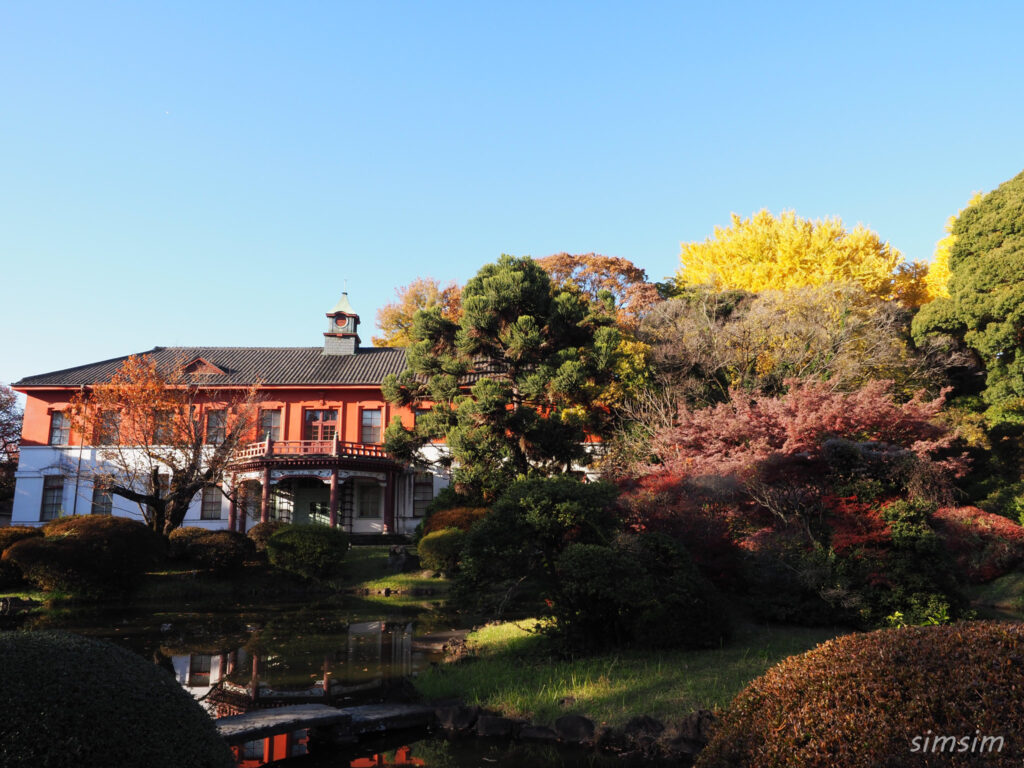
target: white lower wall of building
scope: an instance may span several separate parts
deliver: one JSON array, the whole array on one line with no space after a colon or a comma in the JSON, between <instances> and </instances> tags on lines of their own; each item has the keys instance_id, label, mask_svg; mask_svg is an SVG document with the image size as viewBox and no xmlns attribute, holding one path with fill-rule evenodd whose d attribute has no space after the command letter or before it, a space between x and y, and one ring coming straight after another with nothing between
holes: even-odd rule
<instances>
[{"instance_id":1,"label":"white lower wall of building","mask_svg":"<svg viewBox=\"0 0 1024 768\"><path fill-rule=\"evenodd\" d=\"M93 477L103 473L104 462L96 448L30 446L21 449L11 524L33 526L42 525L43 491L46 476L63 478L63 488L60 507L60 515L91 514L93 502ZM395 499L395 526L389 533L412 534L422 518L415 515L413 487L414 473L410 470L396 476ZM228 524L229 503L226 497L221 497L221 515L219 519L202 519L202 493L193 499L183 525L223 530ZM352 531L356 533L384 533L383 507L385 495L382 488L379 518L352 518ZM113 514L143 520L142 511L138 504L115 495L111 499ZM445 447L432 445L423 450L424 457L435 463L443 454ZM434 473L433 478L433 496L449 485L447 475ZM255 522L248 520L246 528Z\"/></svg>"}]
</instances>

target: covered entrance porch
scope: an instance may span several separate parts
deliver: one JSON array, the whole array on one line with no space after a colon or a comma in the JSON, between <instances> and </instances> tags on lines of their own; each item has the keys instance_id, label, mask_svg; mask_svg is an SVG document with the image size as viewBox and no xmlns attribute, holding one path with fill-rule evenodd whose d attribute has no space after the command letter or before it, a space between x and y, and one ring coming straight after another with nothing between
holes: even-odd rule
<instances>
[{"instance_id":1,"label":"covered entrance porch","mask_svg":"<svg viewBox=\"0 0 1024 768\"><path fill-rule=\"evenodd\" d=\"M263 522L275 520L300 524L312 523L339 527L350 533L367 534L395 532L396 487L404 469L377 446L354 446L346 451L346 444L333 441L261 442L244 452L230 477L230 486L238 492L230 493L229 529L244 532L249 526L248 520Z\"/></svg>"}]
</instances>

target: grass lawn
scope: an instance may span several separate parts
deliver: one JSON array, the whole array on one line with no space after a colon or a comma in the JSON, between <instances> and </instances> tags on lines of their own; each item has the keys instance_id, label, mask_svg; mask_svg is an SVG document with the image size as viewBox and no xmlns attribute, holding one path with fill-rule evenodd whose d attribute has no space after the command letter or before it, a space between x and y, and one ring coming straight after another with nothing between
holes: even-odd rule
<instances>
[{"instance_id":1,"label":"grass lawn","mask_svg":"<svg viewBox=\"0 0 1024 768\"><path fill-rule=\"evenodd\" d=\"M1008 618L1021 619L1024 615L1024 573L1016 571L1005 575L986 584L973 586L967 591L973 606L982 618Z\"/></svg>"},{"instance_id":2,"label":"grass lawn","mask_svg":"<svg viewBox=\"0 0 1024 768\"><path fill-rule=\"evenodd\" d=\"M421 593L432 590L435 595L441 595L447 591L449 581L439 578L434 578L431 571L421 571L409 573L391 574L387 562L389 547L368 545L352 547L346 557L343 576L332 581L332 585L342 590L358 591L363 590L378 591L386 589L403 592L417 591Z\"/></svg>"},{"instance_id":3,"label":"grass lawn","mask_svg":"<svg viewBox=\"0 0 1024 768\"><path fill-rule=\"evenodd\" d=\"M466 641L473 654L470 659L433 668L415 679L416 688L428 699L455 699L539 723L550 723L567 712L583 714L601 725L622 726L631 717L643 713L662 720L678 719L696 709L717 709L725 706L746 684L785 657L806 651L842 632L837 629L745 625L736 630L731 641L721 648L697 651L667 650L628 650L569 661L552 657L547 651L547 638L526 631L536 623L531 621L489 625L470 634Z\"/></svg>"}]
</instances>

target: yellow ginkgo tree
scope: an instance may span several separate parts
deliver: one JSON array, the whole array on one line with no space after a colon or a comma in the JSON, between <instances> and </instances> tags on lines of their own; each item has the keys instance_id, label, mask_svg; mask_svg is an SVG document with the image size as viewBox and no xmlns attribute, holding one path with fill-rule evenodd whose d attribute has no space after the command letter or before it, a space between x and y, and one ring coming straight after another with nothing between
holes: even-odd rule
<instances>
[{"instance_id":1,"label":"yellow ginkgo tree","mask_svg":"<svg viewBox=\"0 0 1024 768\"><path fill-rule=\"evenodd\" d=\"M814 221L800 218L791 210L777 216L763 210L746 219L734 213L729 227L716 227L712 236L701 242L683 243L681 253L681 265L676 278L679 285L706 285L718 290L741 290L757 293L766 290L783 290L834 283L857 283L870 295L886 300L899 299L912 306L921 303L926 295L921 282L926 271L922 265L906 263L899 251L866 227L859 225L848 231L838 217Z\"/></svg>"},{"instance_id":2,"label":"yellow ginkgo tree","mask_svg":"<svg viewBox=\"0 0 1024 768\"><path fill-rule=\"evenodd\" d=\"M955 215L949 217L945 226L946 235L936 244L934 255L925 280L925 285L928 302L937 298L949 298L948 283L950 275L949 264L950 253L956 240L956 236L952 231L957 218L968 208L977 204L982 198L982 194L976 191L964 208Z\"/></svg>"}]
</instances>

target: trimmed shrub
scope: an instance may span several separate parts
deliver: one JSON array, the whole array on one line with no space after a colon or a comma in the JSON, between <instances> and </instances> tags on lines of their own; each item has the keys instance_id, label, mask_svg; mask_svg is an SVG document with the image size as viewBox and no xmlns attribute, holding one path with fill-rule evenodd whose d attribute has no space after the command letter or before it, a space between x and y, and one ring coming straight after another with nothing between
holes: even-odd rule
<instances>
[{"instance_id":1,"label":"trimmed shrub","mask_svg":"<svg viewBox=\"0 0 1024 768\"><path fill-rule=\"evenodd\" d=\"M988 513L975 507L947 508L940 508L933 517L939 536L956 561L959 569L972 583L984 583L1004 575L1018 567L1024 560L1024 527L1000 515Z\"/></svg>"},{"instance_id":2,"label":"trimmed shrub","mask_svg":"<svg viewBox=\"0 0 1024 768\"><path fill-rule=\"evenodd\" d=\"M5 550L17 542L27 538L43 537L43 533L40 528L25 526L12 526L0 529L0 558ZM21 571L13 561L0 559L0 582L0 586L15 586L23 581Z\"/></svg>"},{"instance_id":3,"label":"trimmed shrub","mask_svg":"<svg viewBox=\"0 0 1024 768\"><path fill-rule=\"evenodd\" d=\"M424 521L422 531L423 535L450 528L455 528L467 532L473 524L484 517L489 510L485 507L457 507L439 511Z\"/></svg>"},{"instance_id":4,"label":"trimmed shrub","mask_svg":"<svg viewBox=\"0 0 1024 768\"><path fill-rule=\"evenodd\" d=\"M552 601L552 613L555 620L549 631L573 651L591 651L630 644L651 647L705 647L717 645L726 633L722 607L713 588L700 574L681 545L670 537L659 534L622 535L609 547L591 544L571 544L560 556L557 565L559 587Z\"/></svg>"},{"instance_id":5,"label":"trimmed shrub","mask_svg":"<svg viewBox=\"0 0 1024 768\"><path fill-rule=\"evenodd\" d=\"M247 531L245 535L252 541L256 551L261 553L266 551L267 542L272 535L290 524L282 521L270 520L270 521L258 523Z\"/></svg>"},{"instance_id":6,"label":"trimmed shrub","mask_svg":"<svg viewBox=\"0 0 1024 768\"><path fill-rule=\"evenodd\" d=\"M732 703L696 764L698 768L799 766L803 768L853 768L984 765L997 767L1019 765L1024 754L1024 712L1019 705L1019 693L1024 687L1024 624L974 621L957 625L893 629L840 637L806 653L785 660L749 685ZM986 752L975 749L982 737L1002 739ZM935 748L937 736L945 739ZM946 737L956 737L952 747Z\"/></svg>"},{"instance_id":7,"label":"trimmed shrub","mask_svg":"<svg viewBox=\"0 0 1024 768\"><path fill-rule=\"evenodd\" d=\"M240 569L248 558L255 553L253 542L244 535L235 531L221 530L212 530L196 527L184 527L173 530L169 537L170 552L174 559L190 562L216 573L228 572Z\"/></svg>"},{"instance_id":8,"label":"trimmed shrub","mask_svg":"<svg viewBox=\"0 0 1024 768\"><path fill-rule=\"evenodd\" d=\"M212 721L199 704L163 669L131 652L107 642L54 632L0 633L0 712L0 763L9 768L55 768L69 765L92 766L129 765L151 768L228 768L234 764L230 750L220 738Z\"/></svg>"},{"instance_id":9,"label":"trimmed shrub","mask_svg":"<svg viewBox=\"0 0 1024 768\"><path fill-rule=\"evenodd\" d=\"M306 578L326 578L340 572L348 547L348 537L342 530L320 525L291 525L273 534L267 542L266 550L270 564L276 568Z\"/></svg>"},{"instance_id":10,"label":"trimmed shrub","mask_svg":"<svg viewBox=\"0 0 1024 768\"><path fill-rule=\"evenodd\" d=\"M428 533L419 542L417 551L423 568L448 574L454 573L457 569L459 560L465 544L466 534L464 530L454 527Z\"/></svg>"},{"instance_id":11,"label":"trimmed shrub","mask_svg":"<svg viewBox=\"0 0 1024 768\"><path fill-rule=\"evenodd\" d=\"M516 595L532 598L549 593L553 585L555 564L562 551L572 543L604 544L610 541L622 525L616 503L617 489L608 483L583 483L571 477L561 477L519 480L511 485L493 504L489 513L472 526L467 536L454 593L455 599L467 604L476 604L486 610L507 601Z\"/></svg>"},{"instance_id":12,"label":"trimmed shrub","mask_svg":"<svg viewBox=\"0 0 1024 768\"><path fill-rule=\"evenodd\" d=\"M121 595L130 589L147 570L157 564L166 551L166 541L142 523L128 519L110 516L79 516L61 520L61 525L44 526L45 536L25 538L4 551L3 559L14 563L22 572L26 580L45 591L59 591L78 597L92 598Z\"/></svg>"},{"instance_id":13,"label":"trimmed shrub","mask_svg":"<svg viewBox=\"0 0 1024 768\"><path fill-rule=\"evenodd\" d=\"M27 526L9 526L11 527L0 528L0 553L1 553L16 542L26 538L39 537L45 535L40 528Z\"/></svg>"}]
</instances>

